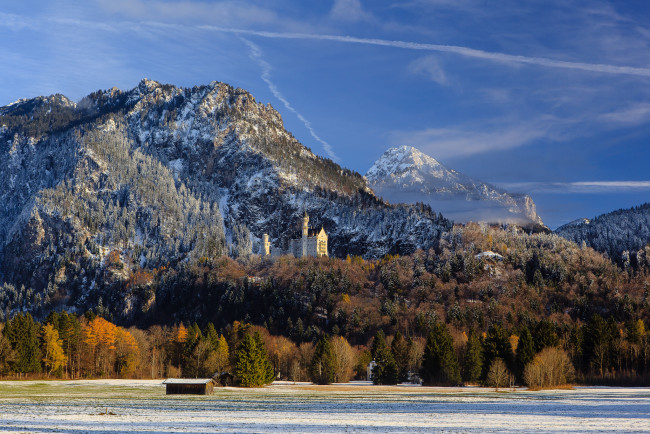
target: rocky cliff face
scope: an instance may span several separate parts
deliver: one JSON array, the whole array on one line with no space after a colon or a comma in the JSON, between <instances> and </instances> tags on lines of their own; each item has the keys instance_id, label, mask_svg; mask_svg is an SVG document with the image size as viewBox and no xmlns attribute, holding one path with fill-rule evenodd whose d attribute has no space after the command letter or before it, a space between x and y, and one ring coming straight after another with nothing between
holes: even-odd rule
<instances>
[{"instance_id":1,"label":"rocky cliff face","mask_svg":"<svg viewBox=\"0 0 650 434\"><path fill-rule=\"evenodd\" d=\"M258 103L248 92L217 82L189 89L144 80L129 92L113 89L92 93L76 104L61 95L22 100L0 109L0 158L7 164L0 165L0 202L5 210L0 216L0 280L34 289L27 297L36 304L59 300L83 306L94 303L111 282L127 279L139 269L149 270L190 260L227 254L231 250L247 254L267 232L275 244L286 243L302 213L307 211L314 226L323 226L330 236L330 254L341 257L351 253L376 258L388 253L409 253L417 248L432 248L450 222L423 206L389 206L375 197L362 176L312 153L285 130L280 115L271 106Z\"/></svg>"},{"instance_id":2,"label":"rocky cliff face","mask_svg":"<svg viewBox=\"0 0 650 434\"><path fill-rule=\"evenodd\" d=\"M366 174L370 186L376 194L393 203L413 203L420 202L428 204L434 209L441 212L447 217L460 222L475 221L528 224L528 223L543 224L536 212L536 208L532 199L527 195L513 194L467 176L441 164L433 158L412 147L405 146L387 150L374 164Z\"/></svg>"}]
</instances>

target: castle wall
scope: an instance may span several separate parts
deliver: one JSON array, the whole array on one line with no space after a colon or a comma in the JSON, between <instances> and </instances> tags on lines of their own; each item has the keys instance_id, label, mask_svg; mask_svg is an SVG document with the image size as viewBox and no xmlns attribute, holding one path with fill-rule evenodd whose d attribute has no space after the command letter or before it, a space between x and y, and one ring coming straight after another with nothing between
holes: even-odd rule
<instances>
[{"instance_id":1,"label":"castle wall","mask_svg":"<svg viewBox=\"0 0 650 434\"><path fill-rule=\"evenodd\" d=\"M267 234L264 234L263 241L263 246L265 253L274 256L280 256L286 254L291 254L295 257L314 256L312 257L328 256L327 246L328 238L326 233L322 228L316 236L308 237L308 217L306 213L303 219L303 225L302 238L294 239L290 239L288 243L288 250L284 250L270 245Z\"/></svg>"}]
</instances>

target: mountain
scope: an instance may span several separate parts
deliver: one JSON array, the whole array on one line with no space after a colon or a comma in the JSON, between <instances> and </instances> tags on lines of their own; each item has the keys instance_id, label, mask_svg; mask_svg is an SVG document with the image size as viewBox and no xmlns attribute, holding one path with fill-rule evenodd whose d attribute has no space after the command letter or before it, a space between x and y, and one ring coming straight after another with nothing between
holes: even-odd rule
<instances>
[{"instance_id":1,"label":"mountain","mask_svg":"<svg viewBox=\"0 0 650 434\"><path fill-rule=\"evenodd\" d=\"M116 88L92 93L76 103L61 95L21 100L0 109L0 204L0 282L7 282L0 292L0 309L12 300L21 300L24 306L66 303L85 308L101 302L116 282L146 281L149 271L227 254L246 255L256 250L263 233L269 233L274 244L285 244L305 210L315 227L323 226L328 233L331 256L359 255L378 258L388 253L407 253L436 246L442 232L450 228L450 222L423 206L389 206L375 197L363 177L311 152L285 130L280 114L269 105L258 103L250 93L219 82L185 89L145 79L128 92ZM125 311L132 310L135 302L146 305L154 295L131 292L122 296Z\"/></svg>"},{"instance_id":2,"label":"mountain","mask_svg":"<svg viewBox=\"0 0 650 434\"><path fill-rule=\"evenodd\" d=\"M478 221L527 224L532 223L543 225L542 221L536 213L536 208L532 199L526 195L509 193L444 166L433 158L410 146L389 149L378 159L365 175L371 187L376 194L393 203L411 203L422 202L441 212L447 217L459 222Z\"/></svg>"},{"instance_id":3,"label":"mountain","mask_svg":"<svg viewBox=\"0 0 650 434\"><path fill-rule=\"evenodd\" d=\"M650 202L639 206L628 209L622 209L601 215L592 219L579 219L559 227L554 232L562 237L580 244L584 244L598 251L607 253L610 258L625 267L630 267L634 268L645 263L650 263Z\"/></svg>"}]
</instances>

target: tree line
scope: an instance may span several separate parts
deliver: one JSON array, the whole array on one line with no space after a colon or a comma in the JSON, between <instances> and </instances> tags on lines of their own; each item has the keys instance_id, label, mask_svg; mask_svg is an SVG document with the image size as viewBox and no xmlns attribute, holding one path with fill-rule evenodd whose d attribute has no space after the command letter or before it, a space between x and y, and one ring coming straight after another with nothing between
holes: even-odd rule
<instances>
[{"instance_id":1,"label":"tree line","mask_svg":"<svg viewBox=\"0 0 650 434\"><path fill-rule=\"evenodd\" d=\"M18 313L0 327L0 374L7 377L114 378L214 377L230 385L259 386L279 379L327 384L367 378L378 384L396 384L402 382L421 382L426 385L446 386L476 384L503 387L517 384L537 388L555 387L572 382L587 384L647 384L650 364L650 336L642 319L621 324L595 315L582 325L575 325L568 334L561 332L552 320L541 320L531 328L524 326L510 330L496 324L482 332L472 328L466 332L440 322L434 322L426 338L404 335L399 331L387 337L381 329L363 345L351 345L344 336L323 334L312 341L297 342L283 336L273 335L264 327L234 321L219 331L210 322L202 328L197 324L166 326L154 325L145 330L134 327L124 328L90 312L80 316L63 312L51 312L41 324L29 314Z\"/></svg>"}]
</instances>

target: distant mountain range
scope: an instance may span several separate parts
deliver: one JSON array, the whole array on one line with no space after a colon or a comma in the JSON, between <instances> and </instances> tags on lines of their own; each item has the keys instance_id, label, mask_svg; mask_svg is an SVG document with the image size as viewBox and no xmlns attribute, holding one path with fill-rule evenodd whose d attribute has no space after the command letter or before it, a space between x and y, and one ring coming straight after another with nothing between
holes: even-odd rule
<instances>
[{"instance_id":1,"label":"distant mountain range","mask_svg":"<svg viewBox=\"0 0 650 434\"><path fill-rule=\"evenodd\" d=\"M242 255L257 251L262 233L269 233L274 244L285 244L305 210L316 228L323 226L328 233L331 256L361 255L373 259L389 253L402 254L434 247L443 232L451 228L449 220L423 206L388 205L376 198L363 176L312 153L285 130L280 114L269 105L258 103L250 93L219 82L191 88L181 88L144 79L135 89L124 91L115 88L92 93L76 104L62 95L21 100L0 109L0 256L0 281L21 289L0 291L0 297L15 293L28 305L47 305L57 302L78 306L94 306L110 289L112 282L124 281L139 269L147 270L227 254ZM121 296L126 315L134 306L129 296Z\"/></svg>"},{"instance_id":2,"label":"distant mountain range","mask_svg":"<svg viewBox=\"0 0 650 434\"><path fill-rule=\"evenodd\" d=\"M650 263L650 215L650 202L639 206L627 209L622 209L601 215L593 219L582 218L564 225L556 229L555 233L569 240L579 244L584 243L598 251L608 254L610 258L625 267L633 267L640 262Z\"/></svg>"},{"instance_id":3,"label":"distant mountain range","mask_svg":"<svg viewBox=\"0 0 650 434\"><path fill-rule=\"evenodd\" d=\"M393 203L414 203L419 202L427 204L447 217L457 222L482 221L498 223L538 224L543 225L541 218L537 215L534 201L527 195L510 193L481 181L476 180L445 166L417 149L409 146L389 149L378 159L365 175L370 186L377 195Z\"/></svg>"}]
</instances>

